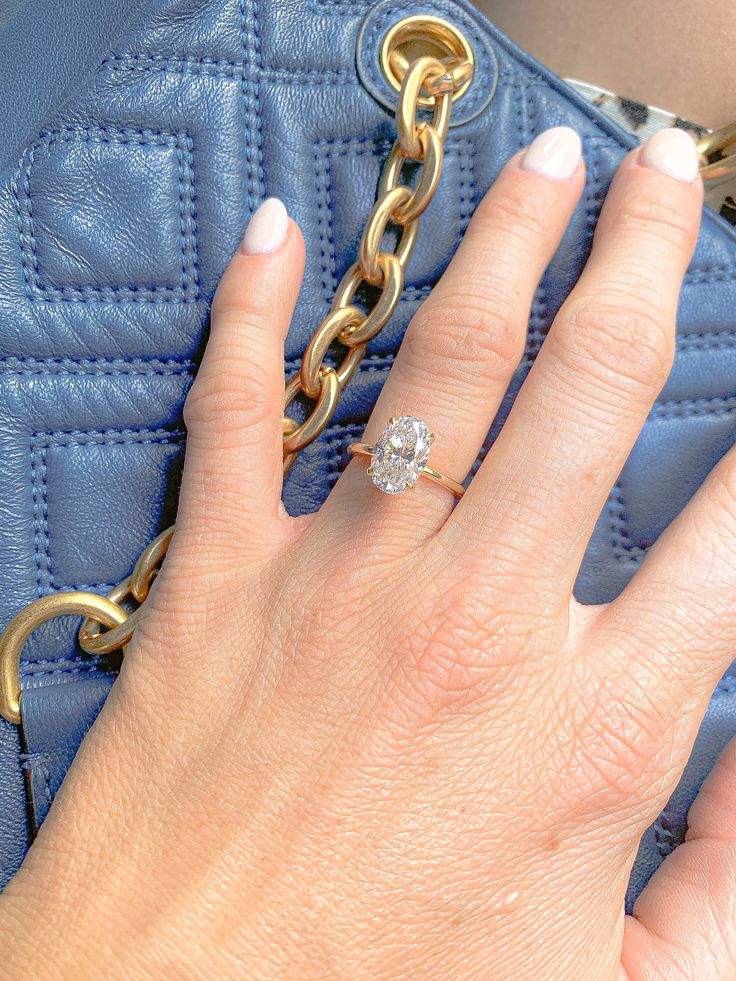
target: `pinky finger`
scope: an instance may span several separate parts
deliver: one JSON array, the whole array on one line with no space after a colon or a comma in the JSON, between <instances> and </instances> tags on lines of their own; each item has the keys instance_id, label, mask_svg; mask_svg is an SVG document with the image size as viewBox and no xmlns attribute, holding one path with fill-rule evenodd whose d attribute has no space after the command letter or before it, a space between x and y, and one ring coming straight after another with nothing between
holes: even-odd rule
<instances>
[{"instance_id":1,"label":"pinky finger","mask_svg":"<svg viewBox=\"0 0 736 981\"><path fill-rule=\"evenodd\" d=\"M637 901L632 917L627 917L622 958L621 981L693 981L732 981L736 976L736 824L733 819L736 812L736 742L735 738L725 749L690 809L686 841L665 860Z\"/></svg>"}]
</instances>

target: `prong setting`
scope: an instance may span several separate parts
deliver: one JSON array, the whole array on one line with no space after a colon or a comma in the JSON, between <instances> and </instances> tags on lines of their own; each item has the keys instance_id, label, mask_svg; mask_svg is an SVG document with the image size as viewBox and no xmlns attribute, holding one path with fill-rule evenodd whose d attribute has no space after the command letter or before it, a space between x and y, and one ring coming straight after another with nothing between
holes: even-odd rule
<instances>
[{"instance_id":1,"label":"prong setting","mask_svg":"<svg viewBox=\"0 0 736 981\"><path fill-rule=\"evenodd\" d=\"M424 421L412 416L390 417L388 423L380 435L373 449L368 473L376 486L385 493L394 494L413 490L423 469L427 464L433 437Z\"/></svg>"}]
</instances>

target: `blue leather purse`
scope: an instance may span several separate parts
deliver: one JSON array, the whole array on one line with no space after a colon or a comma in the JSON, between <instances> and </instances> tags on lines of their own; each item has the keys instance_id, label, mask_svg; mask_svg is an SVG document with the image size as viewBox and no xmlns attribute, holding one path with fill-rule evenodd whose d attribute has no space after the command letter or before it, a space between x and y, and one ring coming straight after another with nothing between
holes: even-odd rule
<instances>
[{"instance_id":1,"label":"blue leather purse","mask_svg":"<svg viewBox=\"0 0 736 981\"><path fill-rule=\"evenodd\" d=\"M304 232L308 253L306 280L286 345L286 374L292 376L316 327L326 316L342 276L352 264L396 130L396 94L382 69L384 39L408 15L439 18L461 32L473 51L476 76L453 106L439 187L424 216L392 320L374 337L323 431L298 454L285 482L284 501L293 514L318 509L346 463L345 445L359 436L393 360L409 318L439 279L478 201L506 160L545 127L568 123L583 136L588 175L585 196L535 297L524 360L488 440L492 441L560 305L582 269L609 178L634 140L489 24L466 0L378 0L74 0L6 0L0 21L0 623L6 624L32 600L78 590L103 595L129 574L141 550L173 521L183 448L182 404L202 350L210 299L250 215L268 193L282 197ZM732 443L736 432L736 236L729 224L706 210L698 248L682 289L675 367L598 522L580 574L576 595L584 602L603 603L621 591L649 547ZM24 645L20 659L21 719L0 720L0 888L12 877L113 681L115 656L82 654L74 638L80 622L67 617L46 622ZM683 780L660 818L645 835L630 888L630 902L662 860L683 838L687 808L718 752L736 729L736 676L726 675L718 686Z\"/></svg>"}]
</instances>

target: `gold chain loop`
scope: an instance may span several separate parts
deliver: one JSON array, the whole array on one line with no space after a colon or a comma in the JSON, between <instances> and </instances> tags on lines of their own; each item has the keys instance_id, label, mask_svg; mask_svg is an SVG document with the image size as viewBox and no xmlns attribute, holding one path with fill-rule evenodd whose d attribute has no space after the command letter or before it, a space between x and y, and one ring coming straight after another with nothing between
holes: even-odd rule
<instances>
[{"instance_id":1,"label":"gold chain loop","mask_svg":"<svg viewBox=\"0 0 736 981\"><path fill-rule=\"evenodd\" d=\"M414 192L408 200L393 211L394 222L409 224L416 221L426 209L433 198L440 179L443 161L443 144L434 128L429 126L421 126L419 137L423 152L422 156L423 166L420 171ZM393 148L384 168L379 187L379 194L384 195L398 187L402 169L405 163L412 160L405 155L398 142Z\"/></svg>"},{"instance_id":2,"label":"gold chain loop","mask_svg":"<svg viewBox=\"0 0 736 981\"><path fill-rule=\"evenodd\" d=\"M339 341L348 346L362 344L364 345L379 333L391 317L400 299L403 286L403 274L399 259L391 253L382 253L377 260L383 275L383 283L381 292L372 309L367 315L361 325L338 337ZM345 274L336 290L335 301L351 303L360 287L366 282L360 263L356 262Z\"/></svg>"},{"instance_id":3,"label":"gold chain loop","mask_svg":"<svg viewBox=\"0 0 736 981\"><path fill-rule=\"evenodd\" d=\"M334 413L341 391L339 380L335 369L330 366L323 366L320 370L321 390L315 406L305 421L283 441L284 450L286 454L296 453L317 438L328 424ZM301 389L301 372L297 372L287 384L286 391L285 406L289 406Z\"/></svg>"},{"instance_id":4,"label":"gold chain loop","mask_svg":"<svg viewBox=\"0 0 736 981\"><path fill-rule=\"evenodd\" d=\"M300 372L300 383L302 392L311 399L318 399L321 390L320 373L329 348L334 341L352 328L362 324L365 318L357 307L350 305L333 310L316 331L304 352Z\"/></svg>"},{"instance_id":5,"label":"gold chain loop","mask_svg":"<svg viewBox=\"0 0 736 981\"><path fill-rule=\"evenodd\" d=\"M376 201L364 228L357 261L345 272L337 288L330 310L315 332L304 353L300 370L285 382L283 431L283 471L288 473L300 450L316 439L332 419L341 394L363 360L368 342L380 332L397 308L404 286L404 271L414 250L421 216L433 198L440 179L443 160L443 144L449 124L453 99L468 86L473 74L472 58L422 56L398 66L403 72L396 115L397 136L379 183ZM33 601L13 618L0 638L0 716L17 725L21 719L20 658L23 646L37 626L62 615L81 615L85 618L78 635L81 648L91 656L125 649L134 634L144 603L171 541L174 527L165 530L143 551L132 572L105 596L80 591L56 593ZM285 413L298 395L313 401L314 405L300 424ZM336 341L348 349L336 367L327 361L329 349ZM406 163L415 164L416 172L413 187L400 181ZM392 252L381 248L390 225L399 233ZM364 311L356 302L356 296L362 288L370 298ZM431 110L431 118L426 118L423 106Z\"/></svg>"},{"instance_id":6,"label":"gold chain loop","mask_svg":"<svg viewBox=\"0 0 736 981\"><path fill-rule=\"evenodd\" d=\"M118 626L105 624L112 627L102 633L100 621L92 617L87 617L80 628L78 635L79 644L86 653L92 655L106 654L118 650L124 650L131 639L140 617L139 607L129 614L123 604L131 600L141 605L147 597L152 583L166 554L175 529L171 526L154 539L141 554L130 576L123 580L107 594L107 598L121 608L126 615L126 619Z\"/></svg>"},{"instance_id":7,"label":"gold chain loop","mask_svg":"<svg viewBox=\"0 0 736 981\"><path fill-rule=\"evenodd\" d=\"M378 261L381 254L381 244L389 223L394 221L394 212L407 205L413 196L409 187L399 186L388 192L376 202L365 226L359 249L359 260L365 280L374 287L381 284L383 277ZM412 253L418 230L417 221L404 225L394 252L401 266L405 267Z\"/></svg>"},{"instance_id":8,"label":"gold chain loop","mask_svg":"<svg viewBox=\"0 0 736 981\"><path fill-rule=\"evenodd\" d=\"M445 71L443 63L434 57L426 56L417 59L410 67L403 79L396 116L397 122L397 142L408 157L417 160L421 160L422 150L418 135L421 123L418 118L418 105L421 91L427 79ZM435 103L431 122L424 124L433 126L441 141L444 141L450 119L452 94L449 90L435 98Z\"/></svg>"},{"instance_id":9,"label":"gold chain loop","mask_svg":"<svg viewBox=\"0 0 736 981\"><path fill-rule=\"evenodd\" d=\"M45 622L66 615L94 616L101 623L108 627L113 627L124 622L128 613L111 600L93 593L74 591L41 597L19 611L6 627L0 639L0 705L2 717L14 724L20 724L21 716L20 654L25 643L32 633Z\"/></svg>"}]
</instances>

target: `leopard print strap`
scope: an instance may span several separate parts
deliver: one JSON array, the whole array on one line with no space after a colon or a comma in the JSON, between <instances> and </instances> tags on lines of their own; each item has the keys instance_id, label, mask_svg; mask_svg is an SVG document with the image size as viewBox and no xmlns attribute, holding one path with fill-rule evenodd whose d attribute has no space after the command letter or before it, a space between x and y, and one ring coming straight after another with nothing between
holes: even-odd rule
<instances>
[{"instance_id":1,"label":"leopard print strap","mask_svg":"<svg viewBox=\"0 0 736 981\"><path fill-rule=\"evenodd\" d=\"M682 118L671 112L624 98L601 88L573 79L567 79L568 83L580 94L614 120L617 124L642 141L661 129L672 127L684 129L692 134L696 140L708 132L707 128ZM727 220L736 225L736 178L728 182L706 188L706 201L709 206Z\"/></svg>"}]
</instances>

